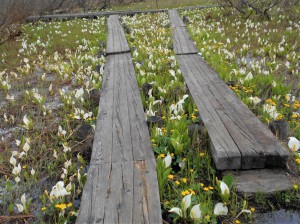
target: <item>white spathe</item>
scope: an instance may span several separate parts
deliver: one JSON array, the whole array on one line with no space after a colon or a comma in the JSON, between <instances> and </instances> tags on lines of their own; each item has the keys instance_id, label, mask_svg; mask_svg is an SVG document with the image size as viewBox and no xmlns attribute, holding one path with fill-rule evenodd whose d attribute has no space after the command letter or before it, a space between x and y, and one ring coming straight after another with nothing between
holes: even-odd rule
<instances>
[{"instance_id":1,"label":"white spathe","mask_svg":"<svg viewBox=\"0 0 300 224\"><path fill-rule=\"evenodd\" d=\"M227 184L222 181L219 181L220 185L221 192L224 196L224 194L229 194L230 191L227 185Z\"/></svg>"},{"instance_id":2,"label":"white spathe","mask_svg":"<svg viewBox=\"0 0 300 224\"><path fill-rule=\"evenodd\" d=\"M168 155L164 158L165 168L167 168L171 165L172 159L171 155L168 153Z\"/></svg>"},{"instance_id":3,"label":"white spathe","mask_svg":"<svg viewBox=\"0 0 300 224\"><path fill-rule=\"evenodd\" d=\"M196 204L198 205L194 205L191 210L190 213L190 217L195 220L196 219L200 219L202 217L202 213L200 209L200 204Z\"/></svg>"},{"instance_id":4,"label":"white spathe","mask_svg":"<svg viewBox=\"0 0 300 224\"><path fill-rule=\"evenodd\" d=\"M293 151L298 151L300 147L300 142L297 138L293 137L289 137L289 141L288 144L289 148Z\"/></svg>"},{"instance_id":5,"label":"white spathe","mask_svg":"<svg viewBox=\"0 0 300 224\"><path fill-rule=\"evenodd\" d=\"M228 214L228 210L227 206L226 206L222 203L217 203L214 208L214 214L218 216L219 215L226 215Z\"/></svg>"},{"instance_id":6,"label":"white spathe","mask_svg":"<svg viewBox=\"0 0 300 224\"><path fill-rule=\"evenodd\" d=\"M192 194L188 194L190 195L186 195L182 200L182 206L184 211L186 211L186 209L190 206L191 202L191 198Z\"/></svg>"},{"instance_id":7,"label":"white spathe","mask_svg":"<svg viewBox=\"0 0 300 224\"><path fill-rule=\"evenodd\" d=\"M181 218L182 216L182 210L180 208L176 207L173 208L168 211L174 213L175 213L179 215Z\"/></svg>"}]
</instances>

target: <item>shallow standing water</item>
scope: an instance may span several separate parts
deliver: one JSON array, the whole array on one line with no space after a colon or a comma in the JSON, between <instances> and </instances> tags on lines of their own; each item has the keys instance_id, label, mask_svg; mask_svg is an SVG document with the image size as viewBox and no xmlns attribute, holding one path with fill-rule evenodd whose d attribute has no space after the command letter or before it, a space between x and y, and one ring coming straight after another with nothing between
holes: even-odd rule
<instances>
[{"instance_id":1,"label":"shallow standing water","mask_svg":"<svg viewBox=\"0 0 300 224\"><path fill-rule=\"evenodd\" d=\"M278 211L262 214L257 215L255 219L255 224L299 224L300 222L300 212L293 211L289 211L283 209Z\"/></svg>"}]
</instances>

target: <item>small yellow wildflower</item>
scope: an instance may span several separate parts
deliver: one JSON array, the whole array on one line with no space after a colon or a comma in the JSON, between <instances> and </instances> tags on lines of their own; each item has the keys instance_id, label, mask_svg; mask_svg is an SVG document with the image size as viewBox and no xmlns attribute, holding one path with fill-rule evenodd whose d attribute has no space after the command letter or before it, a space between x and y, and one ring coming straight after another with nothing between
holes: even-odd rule
<instances>
[{"instance_id":1,"label":"small yellow wildflower","mask_svg":"<svg viewBox=\"0 0 300 224\"><path fill-rule=\"evenodd\" d=\"M186 158L182 158L182 161L186 162L184 161L188 160Z\"/></svg>"},{"instance_id":2,"label":"small yellow wildflower","mask_svg":"<svg viewBox=\"0 0 300 224\"><path fill-rule=\"evenodd\" d=\"M193 110L196 112L198 112L198 109L196 108Z\"/></svg>"},{"instance_id":3,"label":"small yellow wildflower","mask_svg":"<svg viewBox=\"0 0 300 224\"><path fill-rule=\"evenodd\" d=\"M155 141L155 139L151 139L151 142L154 143Z\"/></svg>"},{"instance_id":4,"label":"small yellow wildflower","mask_svg":"<svg viewBox=\"0 0 300 224\"><path fill-rule=\"evenodd\" d=\"M206 215L205 218L207 221L210 221L210 216L208 215Z\"/></svg>"},{"instance_id":5,"label":"small yellow wildflower","mask_svg":"<svg viewBox=\"0 0 300 224\"><path fill-rule=\"evenodd\" d=\"M236 224L240 224L241 222L239 220L235 220L235 222Z\"/></svg>"},{"instance_id":6,"label":"small yellow wildflower","mask_svg":"<svg viewBox=\"0 0 300 224\"><path fill-rule=\"evenodd\" d=\"M267 118L265 119L267 123L270 123L270 120Z\"/></svg>"},{"instance_id":7,"label":"small yellow wildflower","mask_svg":"<svg viewBox=\"0 0 300 224\"><path fill-rule=\"evenodd\" d=\"M197 117L193 114L192 116L192 120L195 120Z\"/></svg>"},{"instance_id":8,"label":"small yellow wildflower","mask_svg":"<svg viewBox=\"0 0 300 224\"><path fill-rule=\"evenodd\" d=\"M199 184L201 185L199 186L204 187L204 184L202 183Z\"/></svg>"},{"instance_id":9,"label":"small yellow wildflower","mask_svg":"<svg viewBox=\"0 0 300 224\"><path fill-rule=\"evenodd\" d=\"M211 190L213 190L215 188L211 186L207 187Z\"/></svg>"},{"instance_id":10,"label":"small yellow wildflower","mask_svg":"<svg viewBox=\"0 0 300 224\"><path fill-rule=\"evenodd\" d=\"M22 167L23 169L27 169L25 168L28 166L24 165Z\"/></svg>"},{"instance_id":11,"label":"small yellow wildflower","mask_svg":"<svg viewBox=\"0 0 300 224\"><path fill-rule=\"evenodd\" d=\"M174 153L169 154L173 157L174 155Z\"/></svg>"},{"instance_id":12,"label":"small yellow wildflower","mask_svg":"<svg viewBox=\"0 0 300 224\"><path fill-rule=\"evenodd\" d=\"M157 157L160 158L164 158L165 156L165 154L161 154Z\"/></svg>"},{"instance_id":13,"label":"small yellow wildflower","mask_svg":"<svg viewBox=\"0 0 300 224\"><path fill-rule=\"evenodd\" d=\"M163 204L167 205L171 203L169 201L164 201L166 202Z\"/></svg>"},{"instance_id":14,"label":"small yellow wildflower","mask_svg":"<svg viewBox=\"0 0 300 224\"><path fill-rule=\"evenodd\" d=\"M189 189L191 193L191 194L195 195L195 191L193 189Z\"/></svg>"},{"instance_id":15,"label":"small yellow wildflower","mask_svg":"<svg viewBox=\"0 0 300 224\"><path fill-rule=\"evenodd\" d=\"M255 212L255 208L253 207L250 208L250 209L252 213Z\"/></svg>"},{"instance_id":16,"label":"small yellow wildflower","mask_svg":"<svg viewBox=\"0 0 300 224\"><path fill-rule=\"evenodd\" d=\"M164 116L162 116L162 119L166 119L166 117Z\"/></svg>"},{"instance_id":17,"label":"small yellow wildflower","mask_svg":"<svg viewBox=\"0 0 300 224\"><path fill-rule=\"evenodd\" d=\"M72 207L73 205L74 204L71 203L67 204L67 207Z\"/></svg>"},{"instance_id":18,"label":"small yellow wildflower","mask_svg":"<svg viewBox=\"0 0 300 224\"><path fill-rule=\"evenodd\" d=\"M276 120L282 120L284 117L285 116L281 114L277 116Z\"/></svg>"},{"instance_id":19,"label":"small yellow wildflower","mask_svg":"<svg viewBox=\"0 0 300 224\"><path fill-rule=\"evenodd\" d=\"M200 157L204 157L205 155L206 154L202 152L198 155L200 155Z\"/></svg>"},{"instance_id":20,"label":"small yellow wildflower","mask_svg":"<svg viewBox=\"0 0 300 224\"><path fill-rule=\"evenodd\" d=\"M290 117L295 118L299 117L298 116L298 114L294 114Z\"/></svg>"},{"instance_id":21,"label":"small yellow wildflower","mask_svg":"<svg viewBox=\"0 0 300 224\"><path fill-rule=\"evenodd\" d=\"M59 204L57 204L56 203L55 208L62 210L65 210L67 207L67 205L63 203Z\"/></svg>"},{"instance_id":22,"label":"small yellow wildflower","mask_svg":"<svg viewBox=\"0 0 300 224\"><path fill-rule=\"evenodd\" d=\"M290 107L290 105L286 103L282 105L286 106L284 107Z\"/></svg>"},{"instance_id":23,"label":"small yellow wildflower","mask_svg":"<svg viewBox=\"0 0 300 224\"><path fill-rule=\"evenodd\" d=\"M195 171L192 169L190 169L190 172L193 173Z\"/></svg>"},{"instance_id":24,"label":"small yellow wildflower","mask_svg":"<svg viewBox=\"0 0 300 224\"><path fill-rule=\"evenodd\" d=\"M44 211L46 210L46 207L42 207L41 210Z\"/></svg>"},{"instance_id":25,"label":"small yellow wildflower","mask_svg":"<svg viewBox=\"0 0 300 224\"><path fill-rule=\"evenodd\" d=\"M206 187L205 186L204 191L209 191L209 189L210 188Z\"/></svg>"},{"instance_id":26,"label":"small yellow wildflower","mask_svg":"<svg viewBox=\"0 0 300 224\"><path fill-rule=\"evenodd\" d=\"M174 182L178 185L180 185L180 182L177 180Z\"/></svg>"},{"instance_id":27,"label":"small yellow wildflower","mask_svg":"<svg viewBox=\"0 0 300 224\"><path fill-rule=\"evenodd\" d=\"M168 175L168 178L172 180L174 179L174 175L170 175L172 174Z\"/></svg>"},{"instance_id":28,"label":"small yellow wildflower","mask_svg":"<svg viewBox=\"0 0 300 224\"><path fill-rule=\"evenodd\" d=\"M296 158L298 159L295 159L296 163L300 164L300 158Z\"/></svg>"},{"instance_id":29,"label":"small yellow wildflower","mask_svg":"<svg viewBox=\"0 0 300 224\"><path fill-rule=\"evenodd\" d=\"M187 183L187 178L182 178L182 180L181 178L182 182Z\"/></svg>"},{"instance_id":30,"label":"small yellow wildflower","mask_svg":"<svg viewBox=\"0 0 300 224\"><path fill-rule=\"evenodd\" d=\"M188 190L186 190L181 193L183 197L184 196L191 194L190 193L190 191Z\"/></svg>"},{"instance_id":31,"label":"small yellow wildflower","mask_svg":"<svg viewBox=\"0 0 300 224\"><path fill-rule=\"evenodd\" d=\"M297 190L299 189L299 186L296 184L294 184L293 187L296 191Z\"/></svg>"}]
</instances>

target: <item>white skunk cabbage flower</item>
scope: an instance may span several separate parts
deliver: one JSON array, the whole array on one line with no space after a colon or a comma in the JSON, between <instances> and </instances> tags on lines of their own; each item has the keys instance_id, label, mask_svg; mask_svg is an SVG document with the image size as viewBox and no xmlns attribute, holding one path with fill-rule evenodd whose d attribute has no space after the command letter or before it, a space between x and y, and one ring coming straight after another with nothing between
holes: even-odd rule
<instances>
[{"instance_id":1,"label":"white skunk cabbage flower","mask_svg":"<svg viewBox=\"0 0 300 224\"><path fill-rule=\"evenodd\" d=\"M300 142L297 138L293 137L290 137L289 140L288 144L289 148L293 151L298 151L300 147Z\"/></svg>"},{"instance_id":2,"label":"white skunk cabbage flower","mask_svg":"<svg viewBox=\"0 0 300 224\"><path fill-rule=\"evenodd\" d=\"M163 159L165 160L163 160L165 164L165 168L167 168L171 165L172 159L171 155L168 153L168 155Z\"/></svg>"},{"instance_id":3,"label":"white skunk cabbage flower","mask_svg":"<svg viewBox=\"0 0 300 224\"><path fill-rule=\"evenodd\" d=\"M227 206L226 206L222 203L217 203L214 208L214 214L217 216L222 215L226 215L228 214L228 210Z\"/></svg>"},{"instance_id":4,"label":"white skunk cabbage flower","mask_svg":"<svg viewBox=\"0 0 300 224\"><path fill-rule=\"evenodd\" d=\"M196 204L198 205L194 205L191 210L190 212L190 216L193 220L200 219L202 217L202 213L200 209L200 204Z\"/></svg>"}]
</instances>

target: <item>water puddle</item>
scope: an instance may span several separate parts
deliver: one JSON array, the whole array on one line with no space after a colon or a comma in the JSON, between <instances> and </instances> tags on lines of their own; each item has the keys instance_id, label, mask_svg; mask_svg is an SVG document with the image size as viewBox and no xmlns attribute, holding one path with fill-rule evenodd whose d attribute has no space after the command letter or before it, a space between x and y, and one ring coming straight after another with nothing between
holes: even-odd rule
<instances>
[{"instance_id":1,"label":"water puddle","mask_svg":"<svg viewBox=\"0 0 300 224\"><path fill-rule=\"evenodd\" d=\"M299 224L300 222L300 213L295 211L290 211L282 209L281 210L273 212L262 214L257 215L255 219L255 224Z\"/></svg>"}]
</instances>

